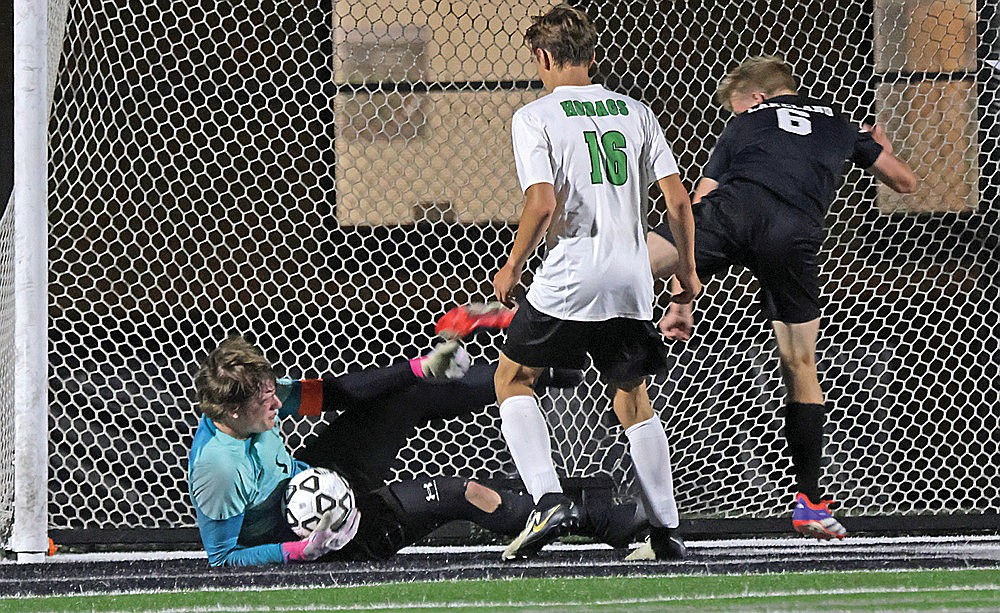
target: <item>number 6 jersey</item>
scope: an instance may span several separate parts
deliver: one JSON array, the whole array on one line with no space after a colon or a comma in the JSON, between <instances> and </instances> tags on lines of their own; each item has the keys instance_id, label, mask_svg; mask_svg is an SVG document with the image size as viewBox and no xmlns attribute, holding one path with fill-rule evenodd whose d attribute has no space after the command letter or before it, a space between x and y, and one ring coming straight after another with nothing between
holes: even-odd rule
<instances>
[{"instance_id":1,"label":"number 6 jersey","mask_svg":"<svg viewBox=\"0 0 1000 613\"><path fill-rule=\"evenodd\" d=\"M871 167L883 149L868 132L860 131L823 103L792 95L784 95L771 98L732 119L718 140L702 176L718 181L720 189L742 182L753 183L767 190L786 203L803 211L820 225L842 180L845 159L863 168Z\"/></svg>"},{"instance_id":2,"label":"number 6 jersey","mask_svg":"<svg viewBox=\"0 0 1000 613\"><path fill-rule=\"evenodd\" d=\"M526 298L538 311L563 320L602 321L617 317L644 320L652 319L652 280L646 247L649 188L655 180L679 173L676 162L653 112L643 103L595 84L584 86L559 86L547 95L519 109L512 118L512 138L518 176L522 191L537 183L551 183L558 203L546 237L546 256L540 269L535 274Z\"/></svg>"}]
</instances>

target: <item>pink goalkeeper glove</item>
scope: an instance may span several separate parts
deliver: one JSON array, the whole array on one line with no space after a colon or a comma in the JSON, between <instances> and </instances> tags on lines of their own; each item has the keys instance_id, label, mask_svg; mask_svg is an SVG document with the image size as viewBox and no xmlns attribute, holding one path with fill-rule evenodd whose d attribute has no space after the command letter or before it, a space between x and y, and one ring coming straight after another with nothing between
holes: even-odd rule
<instances>
[{"instance_id":1,"label":"pink goalkeeper glove","mask_svg":"<svg viewBox=\"0 0 1000 613\"><path fill-rule=\"evenodd\" d=\"M336 531L330 529L333 516L331 511L324 514L316 528L310 536L300 541L294 541L282 543L282 551L285 562L304 562L313 561L329 553L340 549L353 539L359 529L360 513L356 507L348 515L342 526Z\"/></svg>"},{"instance_id":2,"label":"pink goalkeeper glove","mask_svg":"<svg viewBox=\"0 0 1000 613\"><path fill-rule=\"evenodd\" d=\"M410 360L410 368L417 377L434 380L444 381L461 378L465 375L471 365L471 357L458 340L452 340L437 344L429 355L423 357Z\"/></svg>"}]
</instances>

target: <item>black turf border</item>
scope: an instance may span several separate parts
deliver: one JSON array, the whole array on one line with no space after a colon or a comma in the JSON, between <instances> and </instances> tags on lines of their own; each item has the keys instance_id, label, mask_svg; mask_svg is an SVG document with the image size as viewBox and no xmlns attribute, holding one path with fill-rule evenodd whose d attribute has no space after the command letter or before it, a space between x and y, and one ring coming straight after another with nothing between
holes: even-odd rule
<instances>
[{"instance_id":1,"label":"black turf border","mask_svg":"<svg viewBox=\"0 0 1000 613\"><path fill-rule=\"evenodd\" d=\"M1000 514L957 514L951 515L852 517L841 517L841 521L852 535L889 536L901 536L915 534L958 534L989 533L1000 531ZM49 531L49 536L59 545L86 548L90 546L105 548L119 545L126 549L133 547L145 547L187 549L201 547L198 532L195 528L165 529L61 529ZM687 539L700 540L736 536L743 538L755 536L786 535L791 531L788 518L766 519L703 519L681 520L681 530ZM463 522L456 522L432 534L429 541L434 544L463 544L469 542L472 528Z\"/></svg>"}]
</instances>

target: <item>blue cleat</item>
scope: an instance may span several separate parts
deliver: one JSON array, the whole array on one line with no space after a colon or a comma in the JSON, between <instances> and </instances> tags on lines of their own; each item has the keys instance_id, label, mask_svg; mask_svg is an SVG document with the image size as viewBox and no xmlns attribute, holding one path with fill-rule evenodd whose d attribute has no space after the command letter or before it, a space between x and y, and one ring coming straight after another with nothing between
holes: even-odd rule
<instances>
[{"instance_id":1,"label":"blue cleat","mask_svg":"<svg viewBox=\"0 0 1000 613\"><path fill-rule=\"evenodd\" d=\"M795 497L792 519L794 529L803 535L823 540L842 539L847 535L846 529L833 517L828 508L833 502L832 500L824 500L817 504L811 502L805 494L799 492Z\"/></svg>"}]
</instances>

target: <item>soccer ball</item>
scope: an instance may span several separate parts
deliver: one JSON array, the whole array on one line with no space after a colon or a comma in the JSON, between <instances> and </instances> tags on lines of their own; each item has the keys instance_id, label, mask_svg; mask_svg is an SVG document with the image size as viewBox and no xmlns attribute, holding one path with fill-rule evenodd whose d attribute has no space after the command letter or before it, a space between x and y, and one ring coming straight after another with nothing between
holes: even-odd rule
<instances>
[{"instance_id":1,"label":"soccer ball","mask_svg":"<svg viewBox=\"0 0 1000 613\"><path fill-rule=\"evenodd\" d=\"M294 476L288 483L283 500L285 518L293 532L303 538L308 537L315 529L323 515L328 511L333 511L334 520L331 526L333 530L339 529L345 522L349 513L355 508L355 501L352 489L343 477L336 472L323 468L310 468Z\"/></svg>"}]
</instances>

